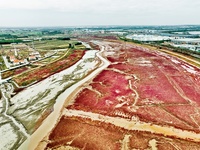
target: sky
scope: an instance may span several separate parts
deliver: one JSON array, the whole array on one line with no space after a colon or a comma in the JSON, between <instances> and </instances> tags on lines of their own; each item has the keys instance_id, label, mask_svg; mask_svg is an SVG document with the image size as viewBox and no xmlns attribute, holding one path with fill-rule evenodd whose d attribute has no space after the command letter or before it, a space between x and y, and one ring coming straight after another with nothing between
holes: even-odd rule
<instances>
[{"instance_id":1,"label":"sky","mask_svg":"<svg viewBox=\"0 0 200 150\"><path fill-rule=\"evenodd\" d=\"M0 0L0 27L41 27L48 26L46 27L57 26L85 26L108 25L189 25L193 24L196 25L200 25L200 0Z\"/></svg>"}]
</instances>

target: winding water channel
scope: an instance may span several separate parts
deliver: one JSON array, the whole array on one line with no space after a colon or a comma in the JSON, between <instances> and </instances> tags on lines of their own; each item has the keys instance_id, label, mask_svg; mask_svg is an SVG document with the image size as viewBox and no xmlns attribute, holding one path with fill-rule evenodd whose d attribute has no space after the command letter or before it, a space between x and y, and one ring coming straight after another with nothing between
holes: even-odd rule
<instances>
[{"instance_id":1,"label":"winding water channel","mask_svg":"<svg viewBox=\"0 0 200 150\"><path fill-rule=\"evenodd\" d=\"M54 127L60 118L60 117L62 113L63 107L66 102L66 98L70 96L75 90L86 82L90 80L97 74L107 67L110 64L109 61L102 57L101 53L102 54L105 48L104 46L101 46L101 51L97 53L96 54L96 55L102 62L100 66L95 70L83 79L69 88L67 89L58 97L54 106L54 111L46 118L42 124L27 140L21 145L19 149L22 150L33 150L38 146L39 142L43 140L43 139Z\"/></svg>"}]
</instances>

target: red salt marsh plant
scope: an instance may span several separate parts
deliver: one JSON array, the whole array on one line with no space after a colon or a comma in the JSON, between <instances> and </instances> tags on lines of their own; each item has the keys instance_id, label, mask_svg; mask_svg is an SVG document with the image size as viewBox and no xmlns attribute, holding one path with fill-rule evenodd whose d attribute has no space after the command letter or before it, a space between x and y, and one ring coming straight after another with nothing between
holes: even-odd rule
<instances>
[{"instance_id":1,"label":"red salt marsh plant","mask_svg":"<svg viewBox=\"0 0 200 150\"><path fill-rule=\"evenodd\" d=\"M185 130L191 130L196 132L200 132L199 128L200 124L198 117L200 106L199 107L200 101L199 102L200 92L199 88L200 78L198 72L200 72L195 66L192 70L197 71L197 74L190 72L183 67L183 65L190 69L191 69L190 65L183 61L179 60L179 64L174 63L171 59L178 59L170 56L166 56L161 53L153 51L153 52L140 49L127 49L127 54L125 57L124 51L121 55L119 50L112 56L107 57L111 61L111 65L108 68L97 75L90 84L83 89L76 97L73 104L66 108L75 109L98 113L106 115L126 118L131 119L131 116L137 116L141 121L158 124L159 125L171 126ZM183 105L187 105L190 110L188 114L184 113L185 109L178 109ZM177 106L177 115L173 112ZM165 106L173 106L173 109ZM115 57L117 53L118 57Z\"/></svg>"}]
</instances>

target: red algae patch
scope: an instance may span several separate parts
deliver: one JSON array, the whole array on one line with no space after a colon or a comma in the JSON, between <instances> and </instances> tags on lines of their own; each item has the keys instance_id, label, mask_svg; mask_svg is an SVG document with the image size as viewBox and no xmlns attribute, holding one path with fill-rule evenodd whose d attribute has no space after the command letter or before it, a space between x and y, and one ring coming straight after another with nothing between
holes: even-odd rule
<instances>
[{"instance_id":1,"label":"red algae patch","mask_svg":"<svg viewBox=\"0 0 200 150\"><path fill-rule=\"evenodd\" d=\"M192 126L198 130L200 126L200 109L196 107L196 109L194 106L188 105L180 105L178 106L167 106L165 107L166 111L170 112L172 114L181 120L182 120L186 123Z\"/></svg>"},{"instance_id":2,"label":"red algae patch","mask_svg":"<svg viewBox=\"0 0 200 150\"><path fill-rule=\"evenodd\" d=\"M151 107L139 107L139 109L135 112L131 114L133 114L139 117L141 121L155 123L153 124L164 125L168 125L175 126L173 127L189 130L195 129L189 125L191 124L189 124L183 120L179 118L178 118L171 113L166 111L160 107L152 106L153 107L149 106Z\"/></svg>"},{"instance_id":3,"label":"red algae patch","mask_svg":"<svg viewBox=\"0 0 200 150\"><path fill-rule=\"evenodd\" d=\"M105 52L102 56L104 56L110 61L110 65L89 81L79 88L67 99L70 103L67 102L60 119L55 127L43 142L47 149L68 149L103 150L107 149L114 150L147 149L157 150L182 149L200 149L200 119L199 111L200 109L198 100L200 92L199 88L200 82L200 71L196 68L172 56L156 51L151 51L145 48L139 47L129 44L126 45L126 49L119 49L123 47L121 43L113 42L99 42L99 44Z\"/></svg>"},{"instance_id":4,"label":"red algae patch","mask_svg":"<svg viewBox=\"0 0 200 150\"><path fill-rule=\"evenodd\" d=\"M77 149L96 150L103 150L108 149L113 150L117 150L126 149L124 150L133 149L160 149L164 150L175 149L199 149L200 145L194 142L190 142L186 140L175 139L172 137L163 137L163 136L146 132L136 131L130 131L120 128L108 123L90 120L90 119L78 117L71 117L63 116L55 128L51 133L48 139L48 142L45 149L53 149L66 148L64 149L71 148Z\"/></svg>"},{"instance_id":5,"label":"red algae patch","mask_svg":"<svg viewBox=\"0 0 200 150\"><path fill-rule=\"evenodd\" d=\"M82 149L92 150L96 150L100 149L104 150L109 148L114 150L119 148L120 146L120 140L124 139L123 138L122 129L115 130L117 129L115 126L98 122L94 122L88 119L77 118L73 117L62 117L60 121L49 137L50 142L47 146L48 148L52 148L57 147L63 145L67 145Z\"/></svg>"},{"instance_id":6,"label":"red algae patch","mask_svg":"<svg viewBox=\"0 0 200 150\"><path fill-rule=\"evenodd\" d=\"M132 91L129 87L129 83L125 76L113 71L106 70L102 72L92 81L95 81L89 85L91 86L89 86L92 90L87 89L83 89L83 91L78 95L74 104L72 107L76 109L81 109L81 108L89 110L92 110L93 112L97 112L95 111L96 109L98 113L100 110L103 114L104 111L107 114L108 111L112 111L113 110L119 105L123 103L126 105L133 103L134 96L132 95Z\"/></svg>"},{"instance_id":7,"label":"red algae patch","mask_svg":"<svg viewBox=\"0 0 200 150\"><path fill-rule=\"evenodd\" d=\"M192 67L188 64L172 56L138 47L139 48L134 48L134 46L129 44L125 51L124 49L114 48L117 44L116 42L115 46L111 46L114 53L113 55L109 55L107 58L111 63L108 68L99 73L83 90L78 93L74 100L74 104L66 107L66 108L98 113L105 115L130 119L137 116L139 120L160 125L171 126L185 130L191 130L196 132L200 131L199 125L198 112L195 113L195 110L199 109L199 103L200 91L199 89L200 77L198 73L200 72L198 68ZM181 109L181 105L188 105L192 113L192 117L186 117L185 108ZM177 106L177 110L175 113L176 108Z\"/></svg>"}]
</instances>

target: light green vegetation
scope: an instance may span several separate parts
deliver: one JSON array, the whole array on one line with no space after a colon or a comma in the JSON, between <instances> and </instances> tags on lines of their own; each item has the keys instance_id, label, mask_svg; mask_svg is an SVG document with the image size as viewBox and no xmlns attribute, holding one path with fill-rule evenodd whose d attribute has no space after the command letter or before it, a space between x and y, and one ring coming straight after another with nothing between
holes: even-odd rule
<instances>
[{"instance_id":1,"label":"light green vegetation","mask_svg":"<svg viewBox=\"0 0 200 150\"><path fill-rule=\"evenodd\" d=\"M0 70L4 70L7 69L7 68L1 55L0 58Z\"/></svg>"},{"instance_id":2,"label":"light green vegetation","mask_svg":"<svg viewBox=\"0 0 200 150\"><path fill-rule=\"evenodd\" d=\"M81 44L79 45L75 45L78 43L77 40L59 40L56 39L52 40L38 41L34 41L35 50L36 49L40 51L47 50L55 50L64 49L68 49L70 44L73 45L74 50L75 49L85 49L85 46Z\"/></svg>"},{"instance_id":3,"label":"light green vegetation","mask_svg":"<svg viewBox=\"0 0 200 150\"><path fill-rule=\"evenodd\" d=\"M25 49L20 49L18 52L17 58L21 60L27 59L29 55L29 52L27 48Z\"/></svg>"},{"instance_id":4,"label":"light green vegetation","mask_svg":"<svg viewBox=\"0 0 200 150\"><path fill-rule=\"evenodd\" d=\"M39 62L43 63L48 64L54 61L60 57L62 56L57 56L59 57L50 57L45 59Z\"/></svg>"},{"instance_id":5,"label":"light green vegetation","mask_svg":"<svg viewBox=\"0 0 200 150\"><path fill-rule=\"evenodd\" d=\"M58 40L46 40L44 41L34 41L34 45L36 49L40 51L45 50L52 50L63 49L67 49L69 47L69 43L73 41Z\"/></svg>"},{"instance_id":6,"label":"light green vegetation","mask_svg":"<svg viewBox=\"0 0 200 150\"><path fill-rule=\"evenodd\" d=\"M69 50L70 49L63 49L65 50L57 51L57 53L51 57L45 59L40 61L42 63L48 64L60 59L66 54L66 51L68 54ZM71 50L70 51L71 53Z\"/></svg>"}]
</instances>

